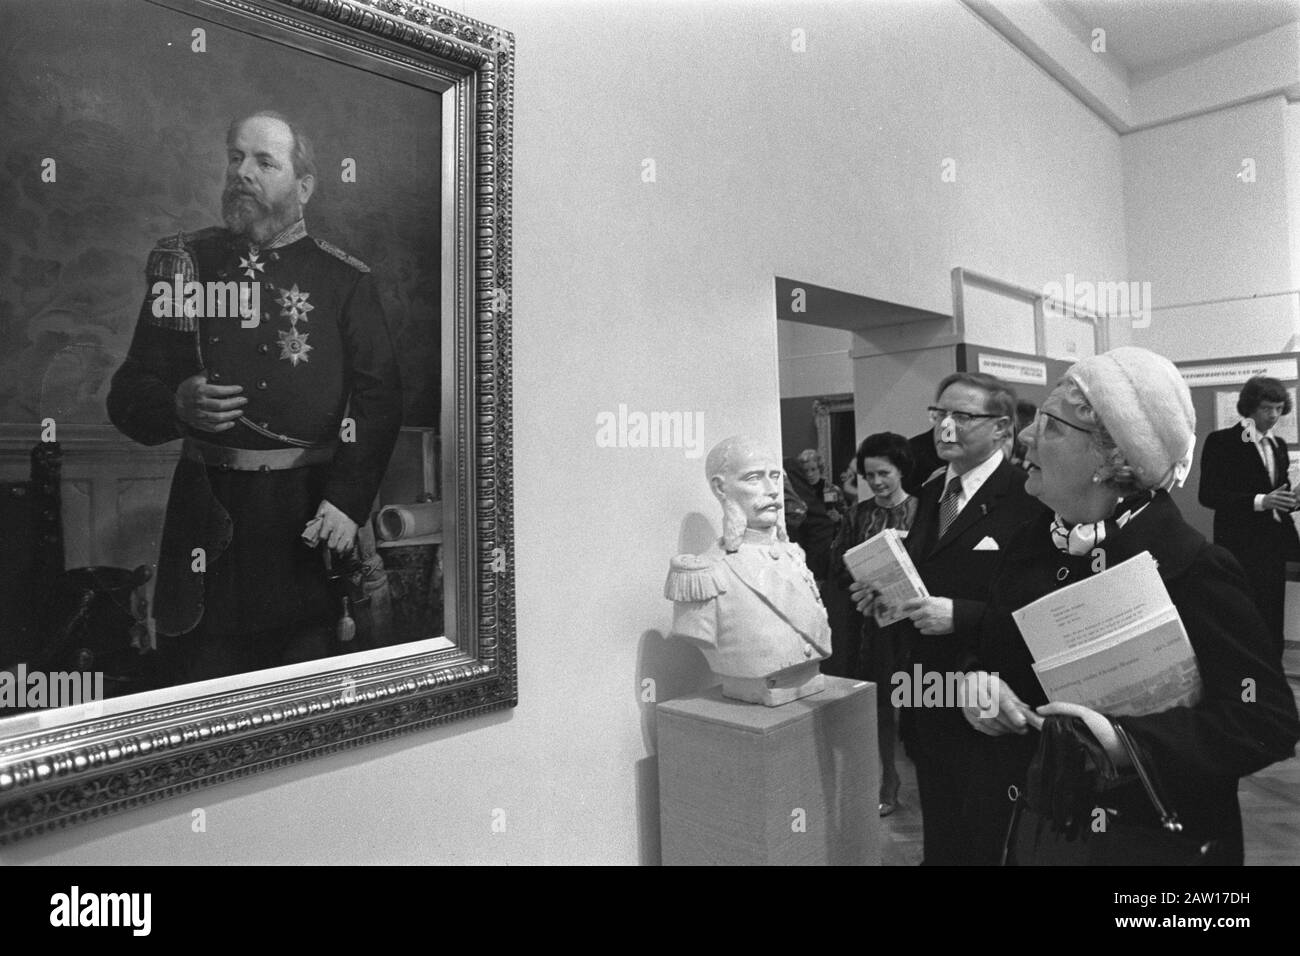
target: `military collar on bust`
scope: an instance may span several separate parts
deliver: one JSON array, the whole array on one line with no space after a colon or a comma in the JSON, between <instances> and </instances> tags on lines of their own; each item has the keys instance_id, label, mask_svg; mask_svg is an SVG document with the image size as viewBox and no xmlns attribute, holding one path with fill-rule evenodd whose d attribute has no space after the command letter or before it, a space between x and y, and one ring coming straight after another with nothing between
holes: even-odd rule
<instances>
[{"instance_id":1,"label":"military collar on bust","mask_svg":"<svg viewBox=\"0 0 1300 956\"><path fill-rule=\"evenodd\" d=\"M779 560L785 552L778 541L769 543L742 542L736 551L727 553L731 556L762 556L775 560Z\"/></svg>"},{"instance_id":2,"label":"military collar on bust","mask_svg":"<svg viewBox=\"0 0 1300 956\"><path fill-rule=\"evenodd\" d=\"M770 533L761 532L746 528L740 540L734 549L727 548L725 540L719 542L725 554L734 555L743 550L752 554L761 554L776 560L789 550L787 542L782 542L775 533L775 529Z\"/></svg>"}]
</instances>

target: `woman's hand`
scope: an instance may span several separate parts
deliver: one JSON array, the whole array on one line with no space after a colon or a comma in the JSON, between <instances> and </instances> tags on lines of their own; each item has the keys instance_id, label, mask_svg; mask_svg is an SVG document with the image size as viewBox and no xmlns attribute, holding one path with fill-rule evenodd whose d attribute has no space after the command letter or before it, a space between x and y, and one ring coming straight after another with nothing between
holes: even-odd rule
<instances>
[{"instance_id":1,"label":"woman's hand","mask_svg":"<svg viewBox=\"0 0 1300 956\"><path fill-rule=\"evenodd\" d=\"M1052 702L1038 708L1038 714L1042 716L1061 715L1077 717L1082 720L1116 766L1121 769L1131 765L1128 755L1108 718L1096 711L1078 704L1063 702Z\"/></svg>"},{"instance_id":2,"label":"woman's hand","mask_svg":"<svg viewBox=\"0 0 1300 956\"><path fill-rule=\"evenodd\" d=\"M1000 680L998 675L983 671L966 673L964 681L963 714L968 723L976 730L990 736L1001 736L1007 734L1026 734L1030 728L1041 729L1042 719L1027 705L1022 702L1010 687Z\"/></svg>"}]
</instances>

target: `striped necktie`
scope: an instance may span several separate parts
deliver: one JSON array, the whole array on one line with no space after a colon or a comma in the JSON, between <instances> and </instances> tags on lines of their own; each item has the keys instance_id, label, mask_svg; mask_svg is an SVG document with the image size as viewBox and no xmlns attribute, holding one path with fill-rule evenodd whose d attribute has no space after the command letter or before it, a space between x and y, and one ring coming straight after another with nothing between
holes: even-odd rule
<instances>
[{"instance_id":1,"label":"striped necktie","mask_svg":"<svg viewBox=\"0 0 1300 956\"><path fill-rule=\"evenodd\" d=\"M959 498L962 492L962 482L960 476L955 476L947 484L943 495L940 500L939 513L939 530L938 539L941 540L945 536L958 514Z\"/></svg>"}]
</instances>

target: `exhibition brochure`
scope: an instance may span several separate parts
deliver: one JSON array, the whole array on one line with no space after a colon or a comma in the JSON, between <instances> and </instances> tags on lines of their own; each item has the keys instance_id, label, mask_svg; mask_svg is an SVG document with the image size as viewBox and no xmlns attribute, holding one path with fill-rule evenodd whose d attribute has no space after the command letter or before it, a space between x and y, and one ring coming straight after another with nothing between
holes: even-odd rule
<instances>
[{"instance_id":1,"label":"exhibition brochure","mask_svg":"<svg viewBox=\"0 0 1300 956\"><path fill-rule=\"evenodd\" d=\"M1111 716L1131 716L1157 713L1175 706L1194 704L1200 698L1201 684L1197 661L1181 619L1168 594L1151 553L1145 552L1080 582L1055 591L1012 613L1035 662L1033 668L1049 700L1077 703Z\"/></svg>"},{"instance_id":2,"label":"exhibition brochure","mask_svg":"<svg viewBox=\"0 0 1300 956\"><path fill-rule=\"evenodd\" d=\"M855 581L871 583L879 593L871 608L872 614L877 624L883 628L906 618L900 609L903 603L913 598L930 596L903 544L906 534L895 529L887 529L844 552L844 563Z\"/></svg>"}]
</instances>

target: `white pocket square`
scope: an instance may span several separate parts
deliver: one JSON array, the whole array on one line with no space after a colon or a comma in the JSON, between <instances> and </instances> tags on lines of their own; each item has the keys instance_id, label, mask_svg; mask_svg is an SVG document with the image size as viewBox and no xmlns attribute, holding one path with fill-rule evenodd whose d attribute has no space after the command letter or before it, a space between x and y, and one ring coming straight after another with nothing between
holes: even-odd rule
<instances>
[{"instance_id":1,"label":"white pocket square","mask_svg":"<svg viewBox=\"0 0 1300 956\"><path fill-rule=\"evenodd\" d=\"M974 546L973 550L978 551L995 551L1000 550L997 542L991 536L986 536Z\"/></svg>"}]
</instances>

